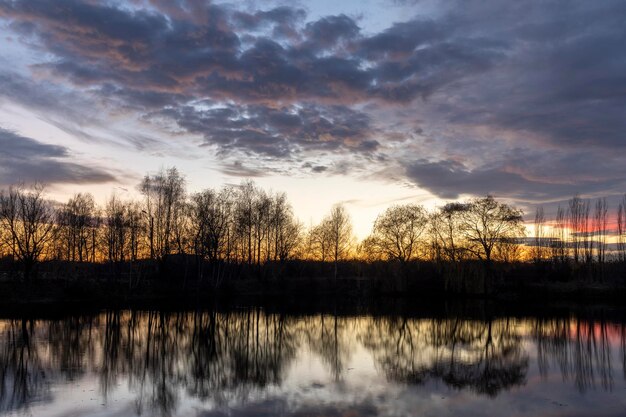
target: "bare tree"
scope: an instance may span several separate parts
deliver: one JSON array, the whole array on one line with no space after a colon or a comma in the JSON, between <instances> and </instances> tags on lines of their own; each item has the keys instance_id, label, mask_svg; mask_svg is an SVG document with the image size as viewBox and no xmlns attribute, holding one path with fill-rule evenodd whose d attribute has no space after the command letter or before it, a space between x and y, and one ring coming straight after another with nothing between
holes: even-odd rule
<instances>
[{"instance_id":1,"label":"bare tree","mask_svg":"<svg viewBox=\"0 0 626 417\"><path fill-rule=\"evenodd\" d=\"M465 251L460 230L464 211L468 208L467 205L460 203L448 203L432 215L430 220L431 232L435 250L442 259L453 262L458 262L463 258Z\"/></svg>"},{"instance_id":2,"label":"bare tree","mask_svg":"<svg viewBox=\"0 0 626 417\"><path fill-rule=\"evenodd\" d=\"M268 248L263 243L269 240L269 236L270 218L272 210L272 200L270 196L262 190L257 190L256 197L253 204L253 213L252 231L254 238L254 246L253 251L255 254L255 262L259 267L263 258L262 251ZM269 252L266 256L269 257Z\"/></svg>"},{"instance_id":3,"label":"bare tree","mask_svg":"<svg viewBox=\"0 0 626 417\"><path fill-rule=\"evenodd\" d=\"M127 242L127 238L129 225L127 205L113 194L106 204L105 212L104 229L103 237L105 243L107 260L110 262L124 262Z\"/></svg>"},{"instance_id":4,"label":"bare tree","mask_svg":"<svg viewBox=\"0 0 626 417\"><path fill-rule=\"evenodd\" d=\"M338 262L346 258L350 252L353 241L352 226L350 218L344 206L340 204L333 206L329 215L323 220L323 224L330 242L330 255L334 265L334 279L336 280L338 272Z\"/></svg>"},{"instance_id":5,"label":"bare tree","mask_svg":"<svg viewBox=\"0 0 626 417\"><path fill-rule=\"evenodd\" d=\"M323 221L321 224L311 227L308 234L308 239L309 253L308 255L325 263L329 259L331 243L328 227L327 229Z\"/></svg>"},{"instance_id":6,"label":"bare tree","mask_svg":"<svg viewBox=\"0 0 626 417\"><path fill-rule=\"evenodd\" d=\"M618 207L617 220L617 237L618 259L621 263L622 262L626 261L626 195L624 195Z\"/></svg>"},{"instance_id":7,"label":"bare tree","mask_svg":"<svg viewBox=\"0 0 626 417\"><path fill-rule=\"evenodd\" d=\"M492 260L492 256L495 246L506 243L511 239L523 237L525 233L521 211L512 207L507 204L496 201L492 196L482 198L476 198L466 203L467 207L463 212L460 228L460 232L469 244L468 250L480 259L486 261L488 265Z\"/></svg>"},{"instance_id":8,"label":"bare tree","mask_svg":"<svg viewBox=\"0 0 626 417\"><path fill-rule=\"evenodd\" d=\"M543 208L544 207L540 206L536 208L534 224L534 238L533 257L536 263L542 261L545 257L545 217Z\"/></svg>"},{"instance_id":9,"label":"bare tree","mask_svg":"<svg viewBox=\"0 0 626 417\"><path fill-rule=\"evenodd\" d=\"M150 222L150 238L151 256L163 262L172 251L173 246L176 245L176 228L180 226L181 217L184 213L185 191L185 180L176 168L169 168L151 176L146 174L140 188L145 198L146 213Z\"/></svg>"},{"instance_id":10,"label":"bare tree","mask_svg":"<svg viewBox=\"0 0 626 417\"><path fill-rule=\"evenodd\" d=\"M225 188L220 192L210 189L205 190L192 196L192 218L193 228L196 234L196 253L203 257L207 257L210 262L215 262L226 253L227 240L232 219L233 202L232 199L233 191L229 188Z\"/></svg>"},{"instance_id":11,"label":"bare tree","mask_svg":"<svg viewBox=\"0 0 626 417\"><path fill-rule=\"evenodd\" d=\"M428 217L425 209L421 206L413 204L398 205L388 208L383 214L379 215L374 224L371 238L372 248L380 253L387 259L392 259L405 263L416 258L418 253L420 238L426 229L428 224Z\"/></svg>"},{"instance_id":12,"label":"bare tree","mask_svg":"<svg viewBox=\"0 0 626 417\"><path fill-rule=\"evenodd\" d=\"M99 224L98 219L98 214L93 196L89 194L77 193L57 212L57 223L59 226L59 236L67 260L82 262L86 260L95 261L96 235Z\"/></svg>"},{"instance_id":13,"label":"bare tree","mask_svg":"<svg viewBox=\"0 0 626 417\"><path fill-rule=\"evenodd\" d=\"M568 203L568 218L570 237L570 245L572 249L574 262L578 263L584 256L589 262L591 259L592 248L589 237L589 202L576 195Z\"/></svg>"},{"instance_id":14,"label":"bare tree","mask_svg":"<svg viewBox=\"0 0 626 417\"><path fill-rule=\"evenodd\" d=\"M254 258L254 211L256 196L258 190L253 181L248 180L242 183L239 187L237 191L235 211L235 223L237 236L240 250L239 251L243 259L247 259L247 264L252 264Z\"/></svg>"},{"instance_id":15,"label":"bare tree","mask_svg":"<svg viewBox=\"0 0 626 417\"><path fill-rule=\"evenodd\" d=\"M581 223L582 230L577 234L582 240L582 244L584 259L587 264L591 264L593 260L594 248L595 241L594 238L594 230L590 221L590 210L591 208L590 201L586 199L587 200L583 200L582 211L582 225Z\"/></svg>"},{"instance_id":16,"label":"bare tree","mask_svg":"<svg viewBox=\"0 0 626 417\"><path fill-rule=\"evenodd\" d=\"M502 238L498 244L494 248L494 254L493 259L501 262L508 263L514 262L520 260L522 256L522 248L521 243L524 241L518 237L509 237L507 238Z\"/></svg>"},{"instance_id":17,"label":"bare tree","mask_svg":"<svg viewBox=\"0 0 626 417\"><path fill-rule=\"evenodd\" d=\"M143 220L141 204L135 201L131 201L127 206L127 213L129 249L129 257L131 261L135 261L139 258L142 236L145 231L145 226Z\"/></svg>"},{"instance_id":18,"label":"bare tree","mask_svg":"<svg viewBox=\"0 0 626 417\"><path fill-rule=\"evenodd\" d=\"M0 193L0 226L8 232L4 236L7 240L5 244L10 245L15 258L23 264L24 279L29 280L34 268L48 248L48 244L53 240L55 228L53 211L49 202L45 200L42 186L37 185L28 190L22 187L12 187L6 193Z\"/></svg>"},{"instance_id":19,"label":"bare tree","mask_svg":"<svg viewBox=\"0 0 626 417\"><path fill-rule=\"evenodd\" d=\"M567 257L566 246L566 220L565 209L560 206L558 206L552 231L551 254L554 261L558 261L564 264Z\"/></svg>"},{"instance_id":20,"label":"bare tree","mask_svg":"<svg viewBox=\"0 0 626 417\"><path fill-rule=\"evenodd\" d=\"M594 216L594 226L593 228L596 240L596 253L597 261L601 266L605 261L606 256L607 240L608 214L608 206L606 198L599 198L596 202Z\"/></svg>"},{"instance_id":21,"label":"bare tree","mask_svg":"<svg viewBox=\"0 0 626 417\"><path fill-rule=\"evenodd\" d=\"M288 202L285 194L277 194L274 198L272 209L271 220L273 243L274 253L274 260L284 261L292 256L295 249L300 245L302 237L302 224L295 219L291 205Z\"/></svg>"}]
</instances>

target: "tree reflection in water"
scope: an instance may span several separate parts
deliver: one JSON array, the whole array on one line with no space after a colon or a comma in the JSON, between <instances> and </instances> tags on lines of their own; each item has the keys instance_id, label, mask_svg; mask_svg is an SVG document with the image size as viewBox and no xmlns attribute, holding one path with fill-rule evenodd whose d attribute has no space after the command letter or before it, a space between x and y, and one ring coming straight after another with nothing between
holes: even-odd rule
<instances>
[{"instance_id":1,"label":"tree reflection in water","mask_svg":"<svg viewBox=\"0 0 626 417\"><path fill-rule=\"evenodd\" d=\"M341 317L330 315L298 317L267 313L261 309L246 309L233 312L199 311L190 312L110 311L94 316L74 316L59 320L0 320L0 412L26 409L35 402L52 401L51 385L76 381L88 374L97 376L100 393L105 403L112 392L123 382L134 396L135 413L171 415L179 408L183 395L219 407L227 407L244 403L256 393L283 384L290 370L304 350L319 358L331 380L343 381L358 344L370 355L378 371L393 383L417 385L437 380L452 388L492 397L526 382L530 361L529 349L536 345L538 371L545 377L557 370L565 381L572 381L581 392L598 385L609 391L613 386L612 349L619 349L623 368L626 363L626 326L611 323L570 318L526 320L501 318L483 321L457 318L441 319L413 319L401 317Z\"/></svg>"},{"instance_id":2,"label":"tree reflection in water","mask_svg":"<svg viewBox=\"0 0 626 417\"><path fill-rule=\"evenodd\" d=\"M623 359L622 370L626 369L626 363L624 353L625 330L624 325L612 324L602 320L598 321L594 320L583 321L577 318L570 319L560 319L538 320L534 322L533 333L537 348L539 370L544 376L548 375L551 365L557 365L564 380L573 380L579 391L584 392L590 388L594 388L599 383L604 390L611 390L614 382L612 373L611 352L612 339L616 342L619 337Z\"/></svg>"},{"instance_id":3,"label":"tree reflection in water","mask_svg":"<svg viewBox=\"0 0 626 417\"><path fill-rule=\"evenodd\" d=\"M0 341L1 345L0 350L0 411L8 411L22 408L30 402L49 399L49 387L45 379L45 366L40 355L40 350L34 344L32 339L36 330L33 321L19 320L11 320L0 323Z\"/></svg>"},{"instance_id":4,"label":"tree reflection in water","mask_svg":"<svg viewBox=\"0 0 626 417\"><path fill-rule=\"evenodd\" d=\"M362 343L372 351L377 361L388 378L398 381L416 384L421 384L432 378L441 380L449 386L461 389L469 388L478 393L495 396L502 390L524 383L528 365L528 356L520 346L521 336L508 319L483 322L457 319L412 321L396 318L373 320Z\"/></svg>"},{"instance_id":5,"label":"tree reflection in water","mask_svg":"<svg viewBox=\"0 0 626 417\"><path fill-rule=\"evenodd\" d=\"M329 316L322 315L302 319L303 329L303 335L310 349L318 355L332 376L333 380L340 381L346 369L346 365L349 361L352 353L354 340L353 335L355 331L354 326L356 321L352 318L338 317L337 315Z\"/></svg>"}]
</instances>

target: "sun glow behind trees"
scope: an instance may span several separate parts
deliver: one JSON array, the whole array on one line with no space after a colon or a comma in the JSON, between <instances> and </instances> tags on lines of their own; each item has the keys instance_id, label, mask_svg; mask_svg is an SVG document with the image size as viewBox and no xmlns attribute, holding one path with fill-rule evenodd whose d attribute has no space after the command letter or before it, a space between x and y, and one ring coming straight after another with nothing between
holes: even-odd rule
<instances>
[{"instance_id":1,"label":"sun glow behind trees","mask_svg":"<svg viewBox=\"0 0 626 417\"><path fill-rule=\"evenodd\" d=\"M527 239L522 211L489 196L448 204L430 211L413 203L391 206L375 220L370 235L361 242L355 239L349 212L339 203L317 224L307 228L298 220L285 194L266 192L252 181L187 194L184 176L174 167L144 178L139 187L143 195L142 201L126 200L113 194L103 207L98 207L90 194L77 194L66 203L56 207L46 199L42 187L12 187L0 196L1 253L22 263L27 277L36 263L43 260L120 263L151 259L163 264L172 255L194 256L200 262L237 263L260 266L268 262L283 262L290 259L309 260L333 263L336 277L338 263L350 259L391 261L405 263L414 261L455 262L478 260L486 263L526 261L564 263L602 264L609 259L626 260L625 228L626 199L618 206L616 231L609 230L609 210L605 198L592 202L575 195L565 207L558 207L554 221L548 220L540 206L536 211L531 239Z\"/></svg>"}]
</instances>

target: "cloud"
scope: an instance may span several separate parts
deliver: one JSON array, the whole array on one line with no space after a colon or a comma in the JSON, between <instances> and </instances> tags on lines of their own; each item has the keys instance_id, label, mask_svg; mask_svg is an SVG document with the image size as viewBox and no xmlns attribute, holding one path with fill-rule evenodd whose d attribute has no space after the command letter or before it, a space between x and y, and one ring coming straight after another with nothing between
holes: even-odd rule
<instances>
[{"instance_id":1,"label":"cloud","mask_svg":"<svg viewBox=\"0 0 626 417\"><path fill-rule=\"evenodd\" d=\"M39 70L68 79L78 86L109 85L134 90L147 90L142 97L150 97L147 93L184 94L189 100L202 95L239 101L280 100L296 101L300 96L321 99L339 104L353 104L366 100L406 101L434 90L441 85L484 67L492 57L478 43L467 45L445 37L445 27L439 27L438 22L417 20L395 25L381 34L364 36L353 19L345 15L327 16L303 25L298 23L304 16L303 10L284 7L252 13L230 10L224 6L209 4L199 10L192 8L123 9L110 5L67 0L57 2L33 1L0 2L0 15L11 21L11 27L23 36L41 44L56 58L38 65ZM283 42L272 32L254 32L268 25L289 25L295 36ZM398 57L409 60L408 64L398 63ZM162 103L163 97L155 96L155 104ZM199 20L197 14L205 15Z\"/></svg>"},{"instance_id":2,"label":"cloud","mask_svg":"<svg viewBox=\"0 0 626 417\"><path fill-rule=\"evenodd\" d=\"M237 106L233 105L207 106L187 106L166 110L153 114L151 118L166 117L175 120L177 124L189 132L203 135L207 144L215 144L224 149L231 149L278 158L285 158L294 152L301 150L347 150L360 153L367 153L375 151L379 143L371 137L373 130L367 115L344 106L318 106L306 103L298 105L276 108L260 105Z\"/></svg>"},{"instance_id":3,"label":"cloud","mask_svg":"<svg viewBox=\"0 0 626 417\"><path fill-rule=\"evenodd\" d=\"M526 174L514 171L509 168L500 166L469 169L460 163L452 161L430 161L421 159L408 163L405 167L406 175L420 186L445 199L454 199L463 194L484 195L490 194L500 197L505 197L521 199L527 201L539 201L557 198L566 198L577 193L582 189L591 190L597 189L601 190L617 185L626 186L626 181L623 177L599 180L593 179L566 183L555 181L551 178L531 177Z\"/></svg>"},{"instance_id":4,"label":"cloud","mask_svg":"<svg viewBox=\"0 0 626 417\"><path fill-rule=\"evenodd\" d=\"M559 1L522 0L512 5L493 0L445 0L424 8L414 1L391 1L408 11L415 4L415 14L373 33L350 13L312 18L301 8L288 6L244 10L239 5L189 1L134 2L124 5L73 0L0 0L0 18L28 50L42 52L31 66L32 74L0 75L0 92L28 106L54 111L55 96L74 102L87 95L113 111L124 110L143 120L159 120L173 131L203 138L204 149L239 158L243 168L256 170L255 158L279 160L298 168L309 159L311 173L321 173L329 166L354 167L354 159L367 155L378 172L391 172L399 164L405 178L439 196L494 193L522 200L560 199L573 192L616 194L624 185L626 158L622 156L625 144L626 62L624 58L626 3L616 0L599 2L573 1L565 9ZM53 82L48 94L36 94L36 87ZM332 155L333 162L315 159L325 152ZM355 174L349 167L340 172Z\"/></svg>"},{"instance_id":5,"label":"cloud","mask_svg":"<svg viewBox=\"0 0 626 417\"><path fill-rule=\"evenodd\" d=\"M69 184L102 183L114 181L115 177L111 174L101 169L68 161L71 156L67 148L60 146L41 143L33 139L21 136L7 130L0 128L0 179L0 186L6 186L22 182L27 183L40 182L50 184L64 183Z\"/></svg>"},{"instance_id":6,"label":"cloud","mask_svg":"<svg viewBox=\"0 0 626 417\"><path fill-rule=\"evenodd\" d=\"M598 3L573 2L566 12L555 1L539 5L528 1L519 3L518 7L508 8L490 4L493 17L487 20L486 15L475 16L486 12L477 2L471 2L467 15L457 15L452 18L461 31L484 32L482 43L491 42L498 32L506 44L506 58L499 61L497 69L476 75L470 84L457 85L457 90L444 93L457 105L452 114L455 122L492 126L538 137L542 142L562 147L622 147L625 143L622 133L626 127L626 121L620 109L626 107L626 92L620 86L625 85L626 64L622 46L626 40L626 34L621 23L626 17L626 3L615 1ZM520 17L521 10L530 11ZM487 25L480 28L476 22ZM524 7L533 4L537 7Z\"/></svg>"},{"instance_id":7,"label":"cloud","mask_svg":"<svg viewBox=\"0 0 626 417\"><path fill-rule=\"evenodd\" d=\"M232 23L235 29L250 31L258 31L267 30L271 27L271 31L272 35L278 38L298 38L299 36L297 25L306 17L306 13L303 9L281 6L265 11L257 11L253 13L238 11L233 12Z\"/></svg>"},{"instance_id":8,"label":"cloud","mask_svg":"<svg viewBox=\"0 0 626 417\"><path fill-rule=\"evenodd\" d=\"M343 14L336 16L330 16L324 17L316 21L308 23L305 28L305 32L307 39L315 49L323 49L335 47L338 43L356 38L360 34L360 29L354 20Z\"/></svg>"},{"instance_id":9,"label":"cloud","mask_svg":"<svg viewBox=\"0 0 626 417\"><path fill-rule=\"evenodd\" d=\"M237 177L252 178L264 177L267 173L264 171L252 168L246 166L240 161L236 161L232 163L226 163L222 164L219 170L222 173L231 176Z\"/></svg>"}]
</instances>

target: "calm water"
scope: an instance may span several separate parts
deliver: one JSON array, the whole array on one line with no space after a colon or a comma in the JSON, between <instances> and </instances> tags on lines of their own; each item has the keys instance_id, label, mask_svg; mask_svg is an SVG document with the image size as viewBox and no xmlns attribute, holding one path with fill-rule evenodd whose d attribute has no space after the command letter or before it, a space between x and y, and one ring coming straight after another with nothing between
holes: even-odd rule
<instances>
[{"instance_id":1,"label":"calm water","mask_svg":"<svg viewBox=\"0 0 626 417\"><path fill-rule=\"evenodd\" d=\"M249 416L457 416L461 415L604 416L626 416L625 352L626 326L620 322L571 316L543 319L499 318L485 321L459 318L419 319L396 317L336 317L332 315L292 316L266 313L260 309L240 309L229 312L178 312L120 311L50 320L0 319L0 415L65 416Z\"/></svg>"}]
</instances>

